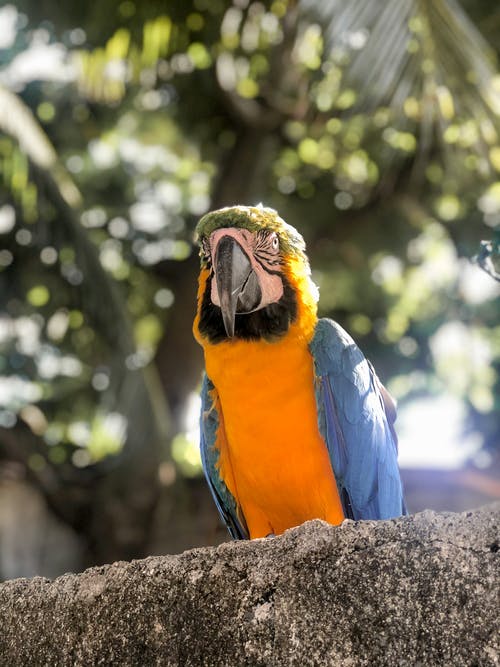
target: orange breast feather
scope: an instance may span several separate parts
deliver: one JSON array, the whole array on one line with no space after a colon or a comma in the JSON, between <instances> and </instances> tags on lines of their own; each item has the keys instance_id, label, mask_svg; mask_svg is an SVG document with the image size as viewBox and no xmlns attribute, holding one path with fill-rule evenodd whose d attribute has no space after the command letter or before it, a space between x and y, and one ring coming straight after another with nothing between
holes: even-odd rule
<instances>
[{"instance_id":1,"label":"orange breast feather","mask_svg":"<svg viewBox=\"0 0 500 667\"><path fill-rule=\"evenodd\" d=\"M308 348L316 320L316 305L306 285L297 284L297 291L300 296L298 318L283 338L276 342L234 340L212 345L200 339L195 321L195 333L204 347L207 374L217 389L224 424L217 436L216 447L220 450L219 471L229 489L242 508L251 538L262 537L270 533L278 534L309 519L319 518L338 525L344 518L335 480L325 443L319 432L314 391L313 361ZM204 292L207 276L201 276L200 293ZM303 279L289 271L296 283Z\"/></svg>"}]
</instances>

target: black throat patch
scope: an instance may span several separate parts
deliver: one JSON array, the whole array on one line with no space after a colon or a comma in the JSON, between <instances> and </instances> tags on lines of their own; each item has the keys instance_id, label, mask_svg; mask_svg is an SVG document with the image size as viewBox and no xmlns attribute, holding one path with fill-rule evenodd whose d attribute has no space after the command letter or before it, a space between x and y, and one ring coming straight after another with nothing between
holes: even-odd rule
<instances>
[{"instance_id":1,"label":"black throat patch","mask_svg":"<svg viewBox=\"0 0 500 667\"><path fill-rule=\"evenodd\" d=\"M283 283L283 297L276 303L250 313L242 314L236 314L234 338L246 340L257 340L262 339L271 342L286 334L290 325L297 319L297 299L293 289L285 277L281 276ZM211 302L211 286L213 273L207 283L201 306L199 325L200 334L205 337L212 343L217 343L228 340L224 325L220 308Z\"/></svg>"}]
</instances>

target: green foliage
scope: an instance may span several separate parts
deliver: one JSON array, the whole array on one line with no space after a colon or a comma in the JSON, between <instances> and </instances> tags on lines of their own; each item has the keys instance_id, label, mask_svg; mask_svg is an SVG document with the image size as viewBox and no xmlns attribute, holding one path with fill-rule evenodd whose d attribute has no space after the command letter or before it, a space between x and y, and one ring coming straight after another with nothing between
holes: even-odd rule
<instances>
[{"instance_id":1,"label":"green foliage","mask_svg":"<svg viewBox=\"0 0 500 667\"><path fill-rule=\"evenodd\" d=\"M99 5L44 3L54 24L44 22L35 3L23 1L15 41L0 57L4 73L14 66L17 54L29 52L38 26L49 46L61 45L71 73L37 75L11 91L4 75L0 108L14 110L14 125L0 112L1 209L0 273L5 310L1 316L2 374L18 387L0 413L6 425L21 417L44 438L52 463L71 457L80 466L120 449L124 423L133 419L133 386L138 373L152 361L162 341L168 339L171 313L180 306L170 275L181 272L191 251L195 221L213 206L265 202L304 234L316 280L321 288L321 308L353 332L403 402L425 393L456 392L469 407L470 429L479 431L490 450L498 445L498 334L495 283L468 262L500 219L500 79L494 53L474 24L453 0L322 2L315 0L259 2L174 2L160 8L156 2L104 2ZM469 7L490 39L496 36L487 19L497 10L486 1ZM479 264L491 269L494 244L479 250ZM182 445L176 444L176 457L182 461Z\"/></svg>"}]
</instances>

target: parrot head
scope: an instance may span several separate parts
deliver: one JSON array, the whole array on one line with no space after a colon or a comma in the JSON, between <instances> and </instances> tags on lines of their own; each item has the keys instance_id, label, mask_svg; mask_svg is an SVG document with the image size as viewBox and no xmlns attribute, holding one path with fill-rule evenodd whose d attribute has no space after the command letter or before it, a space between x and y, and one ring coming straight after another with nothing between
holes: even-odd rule
<instances>
[{"instance_id":1,"label":"parrot head","mask_svg":"<svg viewBox=\"0 0 500 667\"><path fill-rule=\"evenodd\" d=\"M234 339L274 341L287 333L306 310L310 319L316 317L317 290L310 278L310 271L302 236L272 209L261 207L233 206L210 212L201 219L196 230L200 248L201 268L197 317L195 321L195 336L213 343Z\"/></svg>"}]
</instances>

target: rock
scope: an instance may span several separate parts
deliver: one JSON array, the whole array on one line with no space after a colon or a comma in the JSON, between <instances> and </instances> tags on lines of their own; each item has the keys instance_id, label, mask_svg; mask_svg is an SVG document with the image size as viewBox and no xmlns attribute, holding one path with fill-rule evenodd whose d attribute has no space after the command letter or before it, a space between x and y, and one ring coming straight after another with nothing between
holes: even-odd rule
<instances>
[{"instance_id":1,"label":"rock","mask_svg":"<svg viewBox=\"0 0 500 667\"><path fill-rule=\"evenodd\" d=\"M141 665L247 665L422 666L486 666L499 664L498 561L498 523L500 503L463 514L438 514L428 511L412 516L384 522L345 522L337 528L319 521L309 522L278 537L193 550L177 556L155 557L94 568L77 575L65 575L52 582L46 579L14 580L0 586L0 665Z\"/></svg>"}]
</instances>

